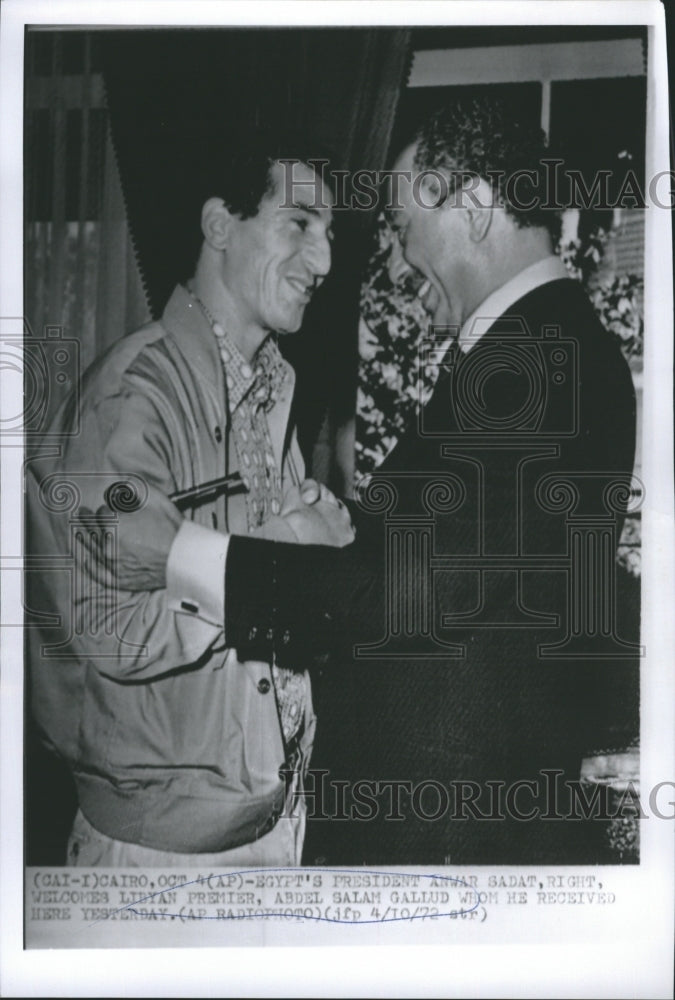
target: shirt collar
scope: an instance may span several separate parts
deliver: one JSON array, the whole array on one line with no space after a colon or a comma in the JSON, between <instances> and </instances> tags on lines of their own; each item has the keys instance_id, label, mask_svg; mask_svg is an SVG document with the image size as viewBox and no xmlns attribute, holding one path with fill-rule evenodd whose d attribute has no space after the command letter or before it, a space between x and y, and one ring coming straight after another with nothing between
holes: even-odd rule
<instances>
[{"instance_id":1,"label":"shirt collar","mask_svg":"<svg viewBox=\"0 0 675 1000\"><path fill-rule=\"evenodd\" d=\"M494 291L474 310L461 327L458 338L459 345L463 352L468 352L489 329L498 318L504 315L511 306L524 296L544 284L569 277L569 273L558 256L552 254L525 268L511 279Z\"/></svg>"},{"instance_id":2,"label":"shirt collar","mask_svg":"<svg viewBox=\"0 0 675 1000\"><path fill-rule=\"evenodd\" d=\"M246 359L235 342L226 331L214 336L217 341L225 375L228 393L228 406L232 414L246 397L254 407L259 406L267 409L278 399L287 374L287 367L273 336L269 336L263 343L250 363Z\"/></svg>"}]
</instances>

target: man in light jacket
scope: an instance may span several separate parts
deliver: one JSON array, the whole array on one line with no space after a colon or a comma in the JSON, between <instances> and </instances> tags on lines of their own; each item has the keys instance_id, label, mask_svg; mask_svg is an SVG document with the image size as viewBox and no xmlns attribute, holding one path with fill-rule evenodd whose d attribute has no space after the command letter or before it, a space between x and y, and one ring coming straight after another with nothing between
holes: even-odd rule
<instances>
[{"instance_id":1,"label":"man in light jacket","mask_svg":"<svg viewBox=\"0 0 675 1000\"><path fill-rule=\"evenodd\" d=\"M299 865L304 831L304 813L298 793L311 751L315 722L306 662L281 666L255 655L255 628L249 657L242 663L224 633L224 568L230 533L251 534L261 538L342 546L354 538L349 516L326 489L311 507L302 502L304 464L289 419L295 376L277 348L276 335L298 331L306 306L331 267L331 195L312 166L299 156L281 164L279 149L240 150L200 214L203 242L192 281L175 289L161 319L122 339L86 373L78 396L66 400L48 433L58 448L43 447L28 464L29 548L45 568L30 580L30 606L43 612L43 627L29 630L31 710L45 743L68 762L80 802L66 853L69 865ZM139 570L122 588L110 572L111 556L124 549ZM168 554L152 526L169 522L177 532ZM194 488L237 473L226 485L195 493ZM132 512L144 509L143 532L134 534ZM296 181L290 202L284 172L292 167ZM270 625L261 622L260 642L270 642Z\"/></svg>"}]
</instances>

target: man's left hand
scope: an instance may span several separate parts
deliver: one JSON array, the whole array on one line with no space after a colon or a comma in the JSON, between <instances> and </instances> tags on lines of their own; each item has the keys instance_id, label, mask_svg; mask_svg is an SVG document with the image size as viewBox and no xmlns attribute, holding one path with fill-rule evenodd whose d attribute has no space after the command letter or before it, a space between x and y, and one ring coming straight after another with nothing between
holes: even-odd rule
<instances>
[{"instance_id":1,"label":"man's left hand","mask_svg":"<svg viewBox=\"0 0 675 1000\"><path fill-rule=\"evenodd\" d=\"M144 506L132 512L113 512L104 504L94 512L84 507L79 510L79 518L82 528L82 541L88 557L87 565L90 574L97 582L123 590L146 591L161 589L166 586L166 566L171 546L183 520L182 515L168 497L156 490L151 490Z\"/></svg>"}]
</instances>

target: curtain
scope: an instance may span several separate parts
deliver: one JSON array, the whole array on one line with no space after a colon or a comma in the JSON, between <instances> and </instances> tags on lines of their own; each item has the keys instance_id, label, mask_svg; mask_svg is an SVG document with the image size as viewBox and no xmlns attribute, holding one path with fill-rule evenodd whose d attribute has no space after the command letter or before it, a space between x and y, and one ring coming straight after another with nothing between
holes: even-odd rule
<instances>
[{"instance_id":1,"label":"curtain","mask_svg":"<svg viewBox=\"0 0 675 1000\"><path fill-rule=\"evenodd\" d=\"M377 211L352 212L347 220L350 224L343 240L344 251L333 285L332 311L339 316L339 302L346 303L348 310L344 316L344 327L333 340L335 349L331 361L332 382L326 415L313 448L312 469L317 478L329 482L339 495L352 495L355 463L355 418L358 372L358 338L360 285L372 250ZM346 54L341 46L337 49L346 55L352 79L351 105L348 123L343 140L344 162L341 166L352 171L361 169L380 170L386 166L399 99L410 71L412 60L409 29L374 29L363 30L351 39L353 51ZM322 74L324 93L331 88L334 94L335 77L331 74Z\"/></svg>"},{"instance_id":2,"label":"curtain","mask_svg":"<svg viewBox=\"0 0 675 1000\"><path fill-rule=\"evenodd\" d=\"M25 50L24 208L24 368L26 448L41 448L41 436L61 402L87 365L118 338L147 320L149 312L129 233L116 161L113 153L106 99L94 35L82 32L27 31ZM65 845L76 808L75 789L64 764L44 749L28 716L25 729L26 778L26 848L28 864L44 865L63 864ZM27 574L26 612L29 617L31 575Z\"/></svg>"},{"instance_id":3,"label":"curtain","mask_svg":"<svg viewBox=\"0 0 675 1000\"><path fill-rule=\"evenodd\" d=\"M201 240L199 222L204 174L217 144L235 142L240 132L268 125L303 132L318 150L331 149L335 166L340 169L378 169L384 165L398 98L409 64L409 31L404 29L229 29L106 32L102 59L112 123L112 131L132 233L153 314L159 315L175 283L190 276ZM331 276L308 311L301 334L282 339L282 349L297 371L296 409L300 442L314 473L342 493L351 481L357 358L358 300L361 271L367 256L367 236L372 224L371 213L336 213L337 240Z\"/></svg>"},{"instance_id":4,"label":"curtain","mask_svg":"<svg viewBox=\"0 0 675 1000\"><path fill-rule=\"evenodd\" d=\"M79 374L106 348L150 316L127 225L117 165L113 154L102 74L95 66L95 50L91 33L29 32L26 41L26 89L24 171L25 195L24 264L24 312L27 328L26 348L28 360L41 351L47 367L45 400L40 413L40 424L30 429L42 431ZM52 372L52 351L45 353L45 345L58 339L67 343L68 362Z\"/></svg>"}]
</instances>

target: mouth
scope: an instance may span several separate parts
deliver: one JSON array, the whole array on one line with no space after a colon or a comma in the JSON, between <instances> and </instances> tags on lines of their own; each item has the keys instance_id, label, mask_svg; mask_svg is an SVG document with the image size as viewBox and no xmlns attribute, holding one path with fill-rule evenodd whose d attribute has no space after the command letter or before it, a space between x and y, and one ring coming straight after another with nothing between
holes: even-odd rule
<instances>
[{"instance_id":1,"label":"mouth","mask_svg":"<svg viewBox=\"0 0 675 1000\"><path fill-rule=\"evenodd\" d=\"M315 282L299 278L286 278L287 282L305 303L309 302L315 289Z\"/></svg>"},{"instance_id":2,"label":"mouth","mask_svg":"<svg viewBox=\"0 0 675 1000\"><path fill-rule=\"evenodd\" d=\"M421 302L422 306L429 315L433 316L438 308L440 301L440 297L438 292L427 278L421 285L417 292L417 296Z\"/></svg>"}]
</instances>

